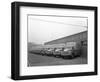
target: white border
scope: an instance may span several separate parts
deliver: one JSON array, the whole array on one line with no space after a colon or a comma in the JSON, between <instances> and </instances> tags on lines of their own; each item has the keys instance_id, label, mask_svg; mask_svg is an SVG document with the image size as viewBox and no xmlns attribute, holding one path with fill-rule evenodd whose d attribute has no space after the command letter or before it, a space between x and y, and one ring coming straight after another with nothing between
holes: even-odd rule
<instances>
[{"instance_id":1,"label":"white border","mask_svg":"<svg viewBox=\"0 0 100 82\"><path fill-rule=\"evenodd\" d=\"M24 7L20 7L20 74L21 76L30 75L35 75L52 74L65 73L69 73L84 72L93 72L94 70L94 11L90 10L89 11L85 10L78 10L66 9L62 9L48 8L32 7L26 7L22 6ZM27 52L27 14L34 14L49 15L57 15L72 16L79 16L88 17L88 64L76 65L69 65L53 66L47 66L31 67L27 67L27 55L28 57Z\"/></svg>"}]
</instances>

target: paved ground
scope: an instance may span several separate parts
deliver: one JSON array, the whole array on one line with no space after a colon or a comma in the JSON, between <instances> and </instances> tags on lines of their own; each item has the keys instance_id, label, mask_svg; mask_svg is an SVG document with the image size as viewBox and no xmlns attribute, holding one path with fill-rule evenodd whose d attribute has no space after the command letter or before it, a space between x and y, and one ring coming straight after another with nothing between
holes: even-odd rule
<instances>
[{"instance_id":1,"label":"paved ground","mask_svg":"<svg viewBox=\"0 0 100 82\"><path fill-rule=\"evenodd\" d=\"M72 59L65 59L52 57L48 56L44 56L36 54L29 53L28 56L28 66L44 66L57 65L70 65L83 64L87 64L87 58L83 57L79 57Z\"/></svg>"}]
</instances>

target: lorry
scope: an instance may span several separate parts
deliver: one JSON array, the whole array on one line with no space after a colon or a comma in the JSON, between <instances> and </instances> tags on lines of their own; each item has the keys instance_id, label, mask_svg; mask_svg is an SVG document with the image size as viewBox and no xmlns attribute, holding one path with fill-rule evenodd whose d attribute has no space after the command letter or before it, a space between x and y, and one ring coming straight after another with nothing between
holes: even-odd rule
<instances>
[{"instance_id":1,"label":"lorry","mask_svg":"<svg viewBox=\"0 0 100 82\"><path fill-rule=\"evenodd\" d=\"M53 51L53 56L56 57L61 57L61 53L63 50L63 48L56 48L54 52Z\"/></svg>"},{"instance_id":2,"label":"lorry","mask_svg":"<svg viewBox=\"0 0 100 82\"><path fill-rule=\"evenodd\" d=\"M53 52L55 51L55 48L47 48L49 49L45 51L45 54L48 56L53 56Z\"/></svg>"},{"instance_id":3,"label":"lorry","mask_svg":"<svg viewBox=\"0 0 100 82\"><path fill-rule=\"evenodd\" d=\"M67 42L63 50L62 52L61 50L61 57L65 59L65 58L70 59L77 57L81 55L81 44L77 42Z\"/></svg>"}]
</instances>

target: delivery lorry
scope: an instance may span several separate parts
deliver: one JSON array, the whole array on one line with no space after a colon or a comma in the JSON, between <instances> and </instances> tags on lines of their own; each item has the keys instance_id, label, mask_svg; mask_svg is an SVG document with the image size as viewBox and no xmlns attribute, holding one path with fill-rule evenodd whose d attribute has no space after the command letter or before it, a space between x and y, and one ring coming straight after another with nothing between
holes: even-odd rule
<instances>
[{"instance_id":1,"label":"delivery lorry","mask_svg":"<svg viewBox=\"0 0 100 82\"><path fill-rule=\"evenodd\" d=\"M62 52L61 50L61 57L64 58L68 58L68 59L77 57L81 55L81 44L77 42L67 42L63 50Z\"/></svg>"}]
</instances>

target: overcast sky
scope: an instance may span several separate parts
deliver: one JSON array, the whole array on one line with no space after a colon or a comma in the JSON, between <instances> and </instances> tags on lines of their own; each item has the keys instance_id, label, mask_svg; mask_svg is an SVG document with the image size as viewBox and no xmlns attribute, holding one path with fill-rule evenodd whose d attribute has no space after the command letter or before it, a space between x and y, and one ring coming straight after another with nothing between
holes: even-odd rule
<instances>
[{"instance_id":1,"label":"overcast sky","mask_svg":"<svg viewBox=\"0 0 100 82\"><path fill-rule=\"evenodd\" d=\"M60 17L44 16L35 16L31 15L29 16L28 17L28 42L33 42L37 44L44 44L44 42L52 41L53 40L67 36L77 33L84 31L88 30L87 29L87 18L73 17Z\"/></svg>"}]
</instances>

